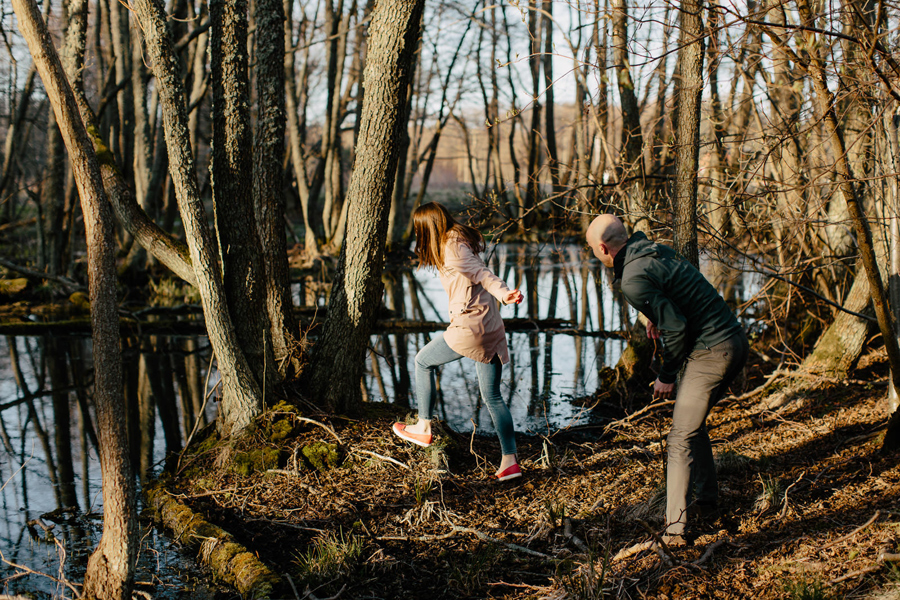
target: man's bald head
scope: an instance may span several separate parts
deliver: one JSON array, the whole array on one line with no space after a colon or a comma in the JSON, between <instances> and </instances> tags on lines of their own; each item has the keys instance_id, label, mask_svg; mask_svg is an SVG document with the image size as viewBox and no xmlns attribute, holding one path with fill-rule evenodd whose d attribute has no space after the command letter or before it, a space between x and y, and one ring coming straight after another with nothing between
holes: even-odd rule
<instances>
[{"instance_id":1,"label":"man's bald head","mask_svg":"<svg viewBox=\"0 0 900 600\"><path fill-rule=\"evenodd\" d=\"M614 257L622 247L624 247L628 239L628 235L624 225L620 219L612 214L602 214L595 218L589 226L585 239L597 258L605 265L611 268Z\"/></svg>"}]
</instances>

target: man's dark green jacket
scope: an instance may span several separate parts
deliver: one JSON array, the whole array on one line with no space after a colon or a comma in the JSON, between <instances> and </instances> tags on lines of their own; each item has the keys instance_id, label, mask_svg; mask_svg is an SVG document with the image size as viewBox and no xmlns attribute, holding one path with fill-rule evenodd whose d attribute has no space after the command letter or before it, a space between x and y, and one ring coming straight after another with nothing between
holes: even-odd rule
<instances>
[{"instance_id":1,"label":"man's dark green jacket","mask_svg":"<svg viewBox=\"0 0 900 600\"><path fill-rule=\"evenodd\" d=\"M614 257L614 273L627 302L646 316L659 329L663 342L662 367L658 377L662 383L674 383L681 367L688 355L695 349L709 348L727 339L741 330L739 322L718 292L692 264L678 256L671 248L661 244L650 242L643 233L637 232L631 236L626 244Z\"/></svg>"}]
</instances>

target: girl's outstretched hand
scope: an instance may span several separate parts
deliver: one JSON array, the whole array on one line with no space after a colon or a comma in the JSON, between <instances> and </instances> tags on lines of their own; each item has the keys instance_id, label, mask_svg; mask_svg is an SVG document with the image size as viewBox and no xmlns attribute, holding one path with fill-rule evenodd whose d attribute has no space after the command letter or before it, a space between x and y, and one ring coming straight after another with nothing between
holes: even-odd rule
<instances>
[{"instance_id":1,"label":"girl's outstretched hand","mask_svg":"<svg viewBox=\"0 0 900 600\"><path fill-rule=\"evenodd\" d=\"M506 297L504 301L505 304L519 304L524 300L524 296L520 290L516 289L509 292Z\"/></svg>"}]
</instances>

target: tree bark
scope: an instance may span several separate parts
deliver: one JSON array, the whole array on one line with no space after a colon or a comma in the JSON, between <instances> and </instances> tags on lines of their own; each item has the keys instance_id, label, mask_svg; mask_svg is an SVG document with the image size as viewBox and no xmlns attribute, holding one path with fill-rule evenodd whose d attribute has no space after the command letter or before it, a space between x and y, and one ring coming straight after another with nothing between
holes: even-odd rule
<instances>
[{"instance_id":1,"label":"tree bark","mask_svg":"<svg viewBox=\"0 0 900 600\"><path fill-rule=\"evenodd\" d=\"M702 12L702 3L698 0L686 0L680 4L681 23L679 59L677 144L675 160L676 177L674 199L674 249L695 266L699 266L699 252L697 234L697 178L700 132L700 114L703 79L702 73L704 52Z\"/></svg>"},{"instance_id":2,"label":"tree bark","mask_svg":"<svg viewBox=\"0 0 900 600\"><path fill-rule=\"evenodd\" d=\"M130 600L133 585L137 546L137 522L134 478L128 458L125 419L123 411L122 376L116 298L115 252L111 213L104 195L99 169L79 114L75 99L53 45L51 37L34 2L27 0L14 0L13 4L20 30L25 38L52 105L69 154L81 200L86 234L94 368L94 401L100 427L101 444L100 449L103 489L104 531L98 547L89 559L84 586L84 596L105 599Z\"/></svg>"},{"instance_id":3,"label":"tree bark","mask_svg":"<svg viewBox=\"0 0 900 600\"><path fill-rule=\"evenodd\" d=\"M282 0L255 0L258 112L254 164L254 205L257 212L257 223L264 253L266 296L274 360L279 377L283 378L289 370L296 373L299 368L295 337L299 331L293 312L285 230L285 206L283 161L285 144L285 71L283 63L285 54L284 11Z\"/></svg>"},{"instance_id":4,"label":"tree bark","mask_svg":"<svg viewBox=\"0 0 900 600\"><path fill-rule=\"evenodd\" d=\"M527 144L528 154L526 168L526 187L525 204L522 221L519 222L520 233L524 233L536 222L537 216L533 212L541 196L539 163L541 154L541 138L540 132L542 105L540 101L541 91L540 79L541 59L541 41L542 29L540 25L542 20L540 11L542 2L535 0L534 6L528 11L528 27L531 50L529 58L529 64L531 77L531 121L528 131Z\"/></svg>"},{"instance_id":5,"label":"tree bark","mask_svg":"<svg viewBox=\"0 0 900 600\"><path fill-rule=\"evenodd\" d=\"M239 317L233 320L238 343L259 385L268 390L278 380L272 347L270 323L267 314L266 275L254 206L252 144L249 98L248 47L248 6L246 0L212 0L210 4L210 67L212 90L212 145L211 184L219 253L222 266L224 290L229 314Z\"/></svg>"},{"instance_id":6,"label":"tree bark","mask_svg":"<svg viewBox=\"0 0 900 600\"><path fill-rule=\"evenodd\" d=\"M545 137L547 148L548 167L552 185L552 192L555 197L560 192L560 165L556 134L556 124L554 80L552 67L555 51L553 40L553 1L545 3L542 16L544 51L542 58L543 75L545 87L544 97ZM554 207L553 211L558 212L555 208L558 204L555 202L550 206Z\"/></svg>"},{"instance_id":7,"label":"tree bark","mask_svg":"<svg viewBox=\"0 0 900 600\"><path fill-rule=\"evenodd\" d=\"M262 409L260 389L241 350L228 310L221 274L213 250L212 236L206 221L197 183L193 158L188 135L184 88L179 75L180 69L166 25L166 15L160 0L136 0L134 7L144 33L148 58L151 63L159 93L168 152L169 169L185 231L203 305L207 328L222 376L224 392L220 407L220 430L223 435L240 433Z\"/></svg>"},{"instance_id":8,"label":"tree bark","mask_svg":"<svg viewBox=\"0 0 900 600\"><path fill-rule=\"evenodd\" d=\"M360 116L361 122L357 154L348 194L350 205L347 240L342 251L330 298L328 316L314 351L312 389L314 398L335 412L349 412L358 409L362 371L371 328L381 303L383 255L387 228L387 216L399 153L395 142L408 121L403 109L425 0L379 0L373 9L364 79L365 97Z\"/></svg>"}]
</instances>

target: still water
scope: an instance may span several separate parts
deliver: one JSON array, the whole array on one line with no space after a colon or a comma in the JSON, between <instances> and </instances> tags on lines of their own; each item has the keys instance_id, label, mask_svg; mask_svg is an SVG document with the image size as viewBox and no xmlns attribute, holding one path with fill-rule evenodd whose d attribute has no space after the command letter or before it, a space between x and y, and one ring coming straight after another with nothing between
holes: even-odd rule
<instances>
[{"instance_id":1,"label":"still water","mask_svg":"<svg viewBox=\"0 0 900 600\"><path fill-rule=\"evenodd\" d=\"M521 289L525 297L521 304L500 307L504 319L525 319L535 324L530 331L508 331L507 338L510 351L510 363L504 366L501 390L510 409L516 430L520 432L540 433L586 422L590 416L576 400L591 395L596 390L599 369L617 362L624 347L622 339L578 336L538 330L538 322L562 319L566 328L592 332L618 332L626 327L631 312L623 312L594 264L589 263L580 247L572 245L557 247L541 245L501 245L490 248L485 257L489 267L511 287ZM416 352L431 340L436 332L386 336L374 339L368 363L367 391L372 399L403 403L416 410L409 387L414 385ZM456 430L471 431L475 422L479 432L491 433L493 429L488 411L482 405L472 361L465 358L442 367L440 378L440 400L436 408L437 415ZM448 298L434 270L421 269L411 272L387 274L386 306L405 319L444 322L448 321Z\"/></svg>"},{"instance_id":2,"label":"still water","mask_svg":"<svg viewBox=\"0 0 900 600\"><path fill-rule=\"evenodd\" d=\"M90 341L87 337L0 337L0 549L0 595L35 590L58 598L75 595L60 580L81 581L88 556L101 535L100 474L88 395L91 378ZM519 330L507 332L511 361L504 367L502 389L519 433L542 433L590 421L590 415L581 401L596 392L599 370L616 363L625 345L621 339L596 334L628 330L635 313L618 302L597 262L576 245L497 245L489 249L485 259L492 271L526 296L522 304L501 308L502 317L519 322ZM122 341L133 465L139 473L154 473L166 453L179 450L195 428L215 419L215 404L210 398L219 382L205 337L153 336ZM447 321L447 298L435 273L428 270L391 270L385 274L385 304L397 321L438 322L422 333L374 333L363 385L368 400L398 403L413 412L414 356ZM137 589L156 597L223 597L165 535L149 529L142 539ZM489 415L481 404L472 362L464 358L441 369L437 415L454 429L494 435ZM297 285L294 290L298 305L326 305L323 289ZM745 276L737 281L735 296L745 301L757 286ZM45 575L27 574L16 564Z\"/></svg>"}]
</instances>

